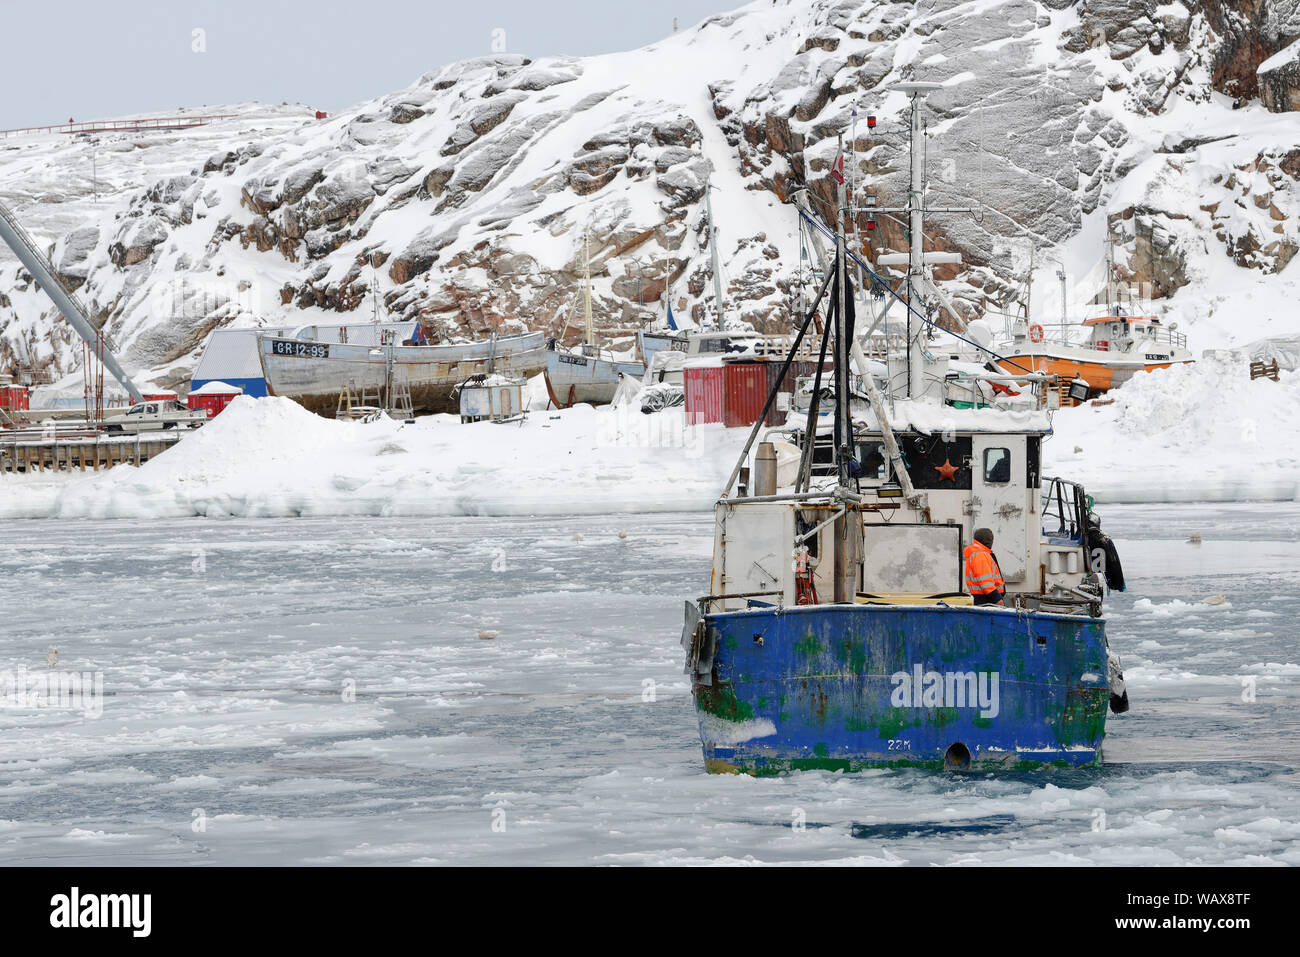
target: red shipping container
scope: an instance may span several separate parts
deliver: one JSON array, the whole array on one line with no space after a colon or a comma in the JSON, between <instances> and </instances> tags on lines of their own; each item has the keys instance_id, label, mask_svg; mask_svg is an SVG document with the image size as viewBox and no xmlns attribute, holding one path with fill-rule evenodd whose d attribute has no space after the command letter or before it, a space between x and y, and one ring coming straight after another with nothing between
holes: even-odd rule
<instances>
[{"instance_id":1,"label":"red shipping container","mask_svg":"<svg viewBox=\"0 0 1300 957\"><path fill-rule=\"evenodd\" d=\"M724 413L723 390L723 381L724 369L718 366L688 366L682 370L685 394L686 423L690 425L723 421Z\"/></svg>"},{"instance_id":2,"label":"red shipping container","mask_svg":"<svg viewBox=\"0 0 1300 957\"><path fill-rule=\"evenodd\" d=\"M724 425L729 428L752 426L762 414L769 390L769 365L779 371L779 364L763 362L729 362L724 364Z\"/></svg>"},{"instance_id":3,"label":"red shipping container","mask_svg":"<svg viewBox=\"0 0 1300 957\"><path fill-rule=\"evenodd\" d=\"M0 385L0 407L10 412L29 411L29 391L26 386L16 385Z\"/></svg>"}]
</instances>

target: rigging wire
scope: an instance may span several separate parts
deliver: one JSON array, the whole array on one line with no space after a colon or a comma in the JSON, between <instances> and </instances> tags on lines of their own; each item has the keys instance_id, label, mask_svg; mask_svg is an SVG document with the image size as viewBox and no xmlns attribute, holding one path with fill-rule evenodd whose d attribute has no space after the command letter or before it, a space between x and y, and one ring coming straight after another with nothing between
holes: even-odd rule
<instances>
[{"instance_id":1,"label":"rigging wire","mask_svg":"<svg viewBox=\"0 0 1300 957\"><path fill-rule=\"evenodd\" d=\"M846 248L846 255L872 278L872 288L882 287L905 307L908 312L916 316L923 322L931 327L969 344L979 350L1028 374L1033 371L956 332L943 328L918 310L909 302L888 286L884 279L861 260L853 251ZM809 221L810 225L819 230L829 238L834 239L834 234L822 223L813 218L801 208L800 215Z\"/></svg>"}]
</instances>

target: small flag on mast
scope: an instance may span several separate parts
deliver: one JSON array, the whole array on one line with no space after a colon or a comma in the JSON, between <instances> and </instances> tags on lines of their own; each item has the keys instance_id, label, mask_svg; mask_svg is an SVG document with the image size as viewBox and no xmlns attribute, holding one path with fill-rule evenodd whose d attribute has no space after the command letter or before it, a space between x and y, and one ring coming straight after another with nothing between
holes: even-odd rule
<instances>
[{"instance_id":1,"label":"small flag on mast","mask_svg":"<svg viewBox=\"0 0 1300 957\"><path fill-rule=\"evenodd\" d=\"M845 184L844 165L844 154L840 153L832 165L831 170L832 177L841 185Z\"/></svg>"}]
</instances>

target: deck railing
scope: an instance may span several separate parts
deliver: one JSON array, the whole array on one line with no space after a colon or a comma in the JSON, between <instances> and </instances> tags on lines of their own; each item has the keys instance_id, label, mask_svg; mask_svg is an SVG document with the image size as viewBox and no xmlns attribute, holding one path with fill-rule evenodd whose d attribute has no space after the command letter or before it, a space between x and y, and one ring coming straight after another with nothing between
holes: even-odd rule
<instances>
[{"instance_id":1,"label":"deck railing","mask_svg":"<svg viewBox=\"0 0 1300 957\"><path fill-rule=\"evenodd\" d=\"M68 134L125 131L138 131L194 128L218 120L236 117L240 114L209 114L205 115L176 116L81 122L0 130L0 138L43 133L59 133Z\"/></svg>"}]
</instances>

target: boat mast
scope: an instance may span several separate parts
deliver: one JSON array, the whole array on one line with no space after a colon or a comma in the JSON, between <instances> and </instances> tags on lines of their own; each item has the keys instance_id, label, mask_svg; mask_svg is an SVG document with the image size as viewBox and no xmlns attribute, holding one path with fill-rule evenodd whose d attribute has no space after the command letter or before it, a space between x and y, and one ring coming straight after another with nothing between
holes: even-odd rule
<instances>
[{"instance_id":1,"label":"boat mast","mask_svg":"<svg viewBox=\"0 0 1300 957\"><path fill-rule=\"evenodd\" d=\"M1115 232L1108 221L1107 226L1106 253L1106 293L1107 315L1118 316L1120 304L1116 269L1114 256Z\"/></svg>"},{"instance_id":2,"label":"boat mast","mask_svg":"<svg viewBox=\"0 0 1300 957\"><path fill-rule=\"evenodd\" d=\"M724 319L718 254L717 229L714 219L711 203L711 182L706 187L706 211L708 223L708 232L710 244L715 306L717 317L718 331L725 331L725 317Z\"/></svg>"},{"instance_id":3,"label":"boat mast","mask_svg":"<svg viewBox=\"0 0 1300 957\"><path fill-rule=\"evenodd\" d=\"M924 135L921 106L923 89L910 90L912 95L910 125L910 177L908 195L909 241L909 260L907 282L909 310L907 316L908 363L907 394L909 398L919 394L924 390L923 378L925 365L922 347L924 324L914 320L912 310L919 310L922 305L922 284L924 280L924 217L923 198L925 187L925 174L922 144Z\"/></svg>"},{"instance_id":4,"label":"boat mast","mask_svg":"<svg viewBox=\"0 0 1300 957\"><path fill-rule=\"evenodd\" d=\"M584 229L584 255L585 259L584 274L584 309L587 346L594 349L594 335L591 300L589 237L588 230Z\"/></svg>"},{"instance_id":5,"label":"boat mast","mask_svg":"<svg viewBox=\"0 0 1300 957\"><path fill-rule=\"evenodd\" d=\"M1027 323L1032 323L1031 298L1032 298L1032 285L1036 262L1036 244L1031 240L1029 264L1025 290L1025 317Z\"/></svg>"},{"instance_id":6,"label":"boat mast","mask_svg":"<svg viewBox=\"0 0 1300 957\"><path fill-rule=\"evenodd\" d=\"M841 389L837 398L839 409L840 434L835 436L840 486L850 486L849 462L852 457L852 428L849 399L851 388L850 348L847 321L846 248L845 220L848 206L845 184L841 181L837 187L836 258L835 263L838 300L836 323L834 331L835 348L834 363L840 373L836 378ZM839 146L842 155L843 145L841 135Z\"/></svg>"},{"instance_id":7,"label":"boat mast","mask_svg":"<svg viewBox=\"0 0 1300 957\"><path fill-rule=\"evenodd\" d=\"M910 81L893 85L890 89L902 92L911 98L910 145L910 171L907 206L898 208L865 207L860 211L880 215L898 213L907 215L908 253L877 255L877 265L901 265L906 261L907 346L905 397L917 399L933 389L927 385L926 368L928 364L924 343L927 321L922 313L925 306L924 293L930 293L958 324L964 323L950 299L928 274L927 269L935 264L960 264L960 253L924 251L924 217L926 212L944 214L975 212L972 208L949 207L927 208L925 204L924 125L922 121L921 103L926 94L944 88L942 83Z\"/></svg>"},{"instance_id":8,"label":"boat mast","mask_svg":"<svg viewBox=\"0 0 1300 957\"><path fill-rule=\"evenodd\" d=\"M835 325L833 331L835 350L834 355L838 433L834 437L839 487L845 491L852 492L850 466L853 459L853 428L849 401L851 389L850 343L847 315L847 284L845 219L849 209L845 183L841 177L837 190L836 217L836 253L835 262L837 294ZM853 600L857 590L856 579L855 550L851 541L850 520L846 505L834 522L834 577L833 600L837 603ZM838 139L839 155L843 154L842 134ZM860 530L862 521L854 514L853 518ZM815 443L815 432L807 441ZM820 397L813 396L814 408Z\"/></svg>"}]
</instances>

